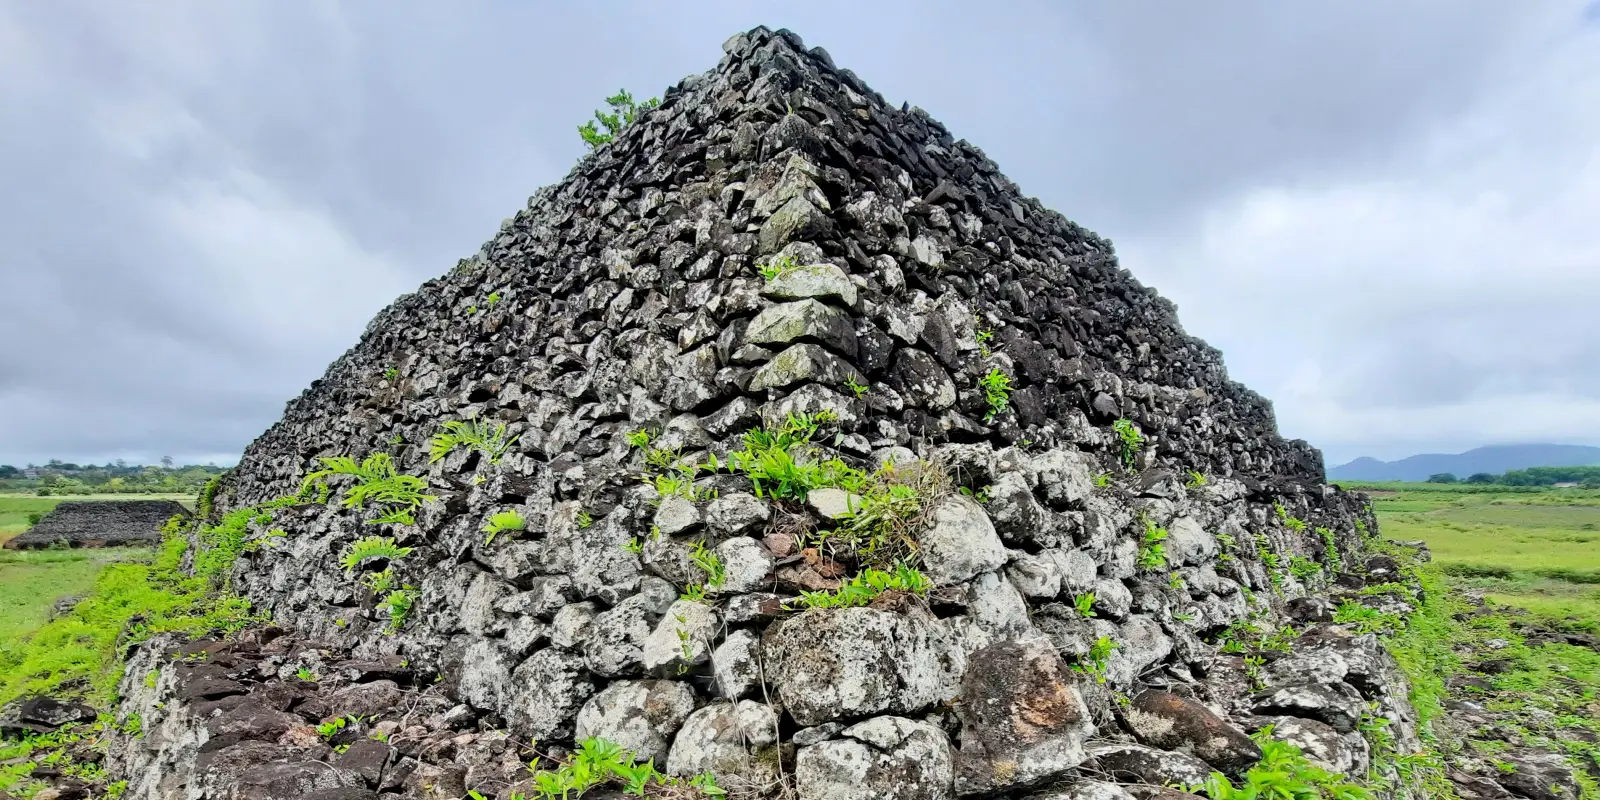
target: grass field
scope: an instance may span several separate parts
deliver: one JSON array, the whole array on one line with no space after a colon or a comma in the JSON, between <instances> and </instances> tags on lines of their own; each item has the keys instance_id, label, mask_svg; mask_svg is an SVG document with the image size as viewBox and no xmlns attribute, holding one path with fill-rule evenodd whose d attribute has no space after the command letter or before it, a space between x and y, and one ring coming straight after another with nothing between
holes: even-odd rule
<instances>
[{"instance_id":1,"label":"grass field","mask_svg":"<svg viewBox=\"0 0 1600 800\"><path fill-rule=\"evenodd\" d=\"M86 593L107 564L148 559L149 548L108 548L104 549L54 550L24 552L0 550L0 642L12 641L44 624L52 606L61 598ZM63 500L160 499L178 500L192 506L192 497L169 495L98 495L51 497L8 494L0 496L0 545L29 527L28 516L33 513L47 513Z\"/></svg>"},{"instance_id":2,"label":"grass field","mask_svg":"<svg viewBox=\"0 0 1600 800\"><path fill-rule=\"evenodd\" d=\"M1389 483L1347 487L1370 493L1386 538L1425 541L1439 564L1459 588L1482 589L1496 602L1517 606L1588 629L1600 631L1600 490Z\"/></svg>"},{"instance_id":3,"label":"grass field","mask_svg":"<svg viewBox=\"0 0 1600 800\"><path fill-rule=\"evenodd\" d=\"M106 564L149 559L151 551L147 548L108 548L56 551L51 550L24 552L0 551L0 641L10 641L32 631L45 622L52 605L60 598L84 594L90 589Z\"/></svg>"}]
</instances>

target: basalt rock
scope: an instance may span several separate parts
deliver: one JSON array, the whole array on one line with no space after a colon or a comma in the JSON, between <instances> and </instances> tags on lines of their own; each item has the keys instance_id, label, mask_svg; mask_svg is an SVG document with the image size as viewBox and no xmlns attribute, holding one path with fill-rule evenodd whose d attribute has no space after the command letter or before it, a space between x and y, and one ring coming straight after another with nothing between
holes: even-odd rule
<instances>
[{"instance_id":1,"label":"basalt rock","mask_svg":"<svg viewBox=\"0 0 1600 800\"><path fill-rule=\"evenodd\" d=\"M117 500L113 501L65 501L60 503L31 528L6 542L4 547L8 549L40 549L52 547L101 547L146 546L160 542L160 527L174 516L187 519L191 516L190 511L178 502L167 500Z\"/></svg>"},{"instance_id":2,"label":"basalt rock","mask_svg":"<svg viewBox=\"0 0 1600 800\"><path fill-rule=\"evenodd\" d=\"M413 797L527 793L526 753L510 743L536 739L552 765L584 736L612 738L678 776L709 770L756 796L816 798L992 796L1119 797L1122 790L1089 780L1084 765L1154 751L1190 768L1247 769L1255 754L1234 729L1256 730L1263 715L1317 718L1344 736L1368 701L1388 698L1398 728L1409 718L1390 663L1363 657L1366 641L1316 640L1332 655L1291 675L1335 673L1340 693L1311 702L1302 682L1257 688L1242 658L1218 654L1217 635L1245 619L1284 620L1283 600L1321 591L1377 524L1363 499L1325 485L1320 453L1277 434L1269 402L1226 377L1219 352L1182 331L1172 306L1118 265L1111 243L1025 197L982 152L915 108L894 106L793 33L759 28L728 40L717 68L682 81L556 185L540 190L471 257L397 301L244 454L216 494L217 515L294 495L324 457L384 455L428 487L412 521L341 500L354 478L332 478L329 498L298 497L249 522L247 538L286 534L239 554L231 585L302 645L236 659L254 669L186 681L142 651L123 690L157 735L113 753L135 799L204 796L206 782ZM859 482L792 487L733 458L753 429L780 430L790 419L817 424L808 445L784 453L827 474L893 467L900 516L873 541L844 547L841 531L871 517ZM1115 697L1180 686L1201 699L1139 745L1118 726ZM908 559L930 584L845 607L803 597ZM393 754L368 746L346 763L310 728L347 706L372 712ZM347 571L339 556L367 535L390 536L410 553ZM429 446L445 422L472 420L505 434L477 447ZM368 583L415 587L409 614L397 614ZM488 518L510 510L525 524L488 538ZM1285 568L1296 556L1324 569L1302 581ZM312 786L306 761L332 767ZM393 664L404 673L338 665Z\"/></svg>"}]
</instances>

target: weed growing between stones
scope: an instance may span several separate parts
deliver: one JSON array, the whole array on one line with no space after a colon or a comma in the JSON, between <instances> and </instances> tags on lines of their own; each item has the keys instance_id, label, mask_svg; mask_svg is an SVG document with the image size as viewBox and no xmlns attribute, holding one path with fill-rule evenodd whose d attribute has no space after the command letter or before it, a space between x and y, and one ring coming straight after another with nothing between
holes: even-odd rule
<instances>
[{"instance_id":1,"label":"weed growing between stones","mask_svg":"<svg viewBox=\"0 0 1600 800\"><path fill-rule=\"evenodd\" d=\"M1120 455L1125 466L1130 469L1134 466L1136 456L1142 449L1145 442L1144 437L1135 424L1127 418L1122 418L1115 421L1113 425L1113 430L1120 442Z\"/></svg>"},{"instance_id":2,"label":"weed growing between stones","mask_svg":"<svg viewBox=\"0 0 1600 800\"><path fill-rule=\"evenodd\" d=\"M903 563L888 571L867 568L847 581L837 591L802 591L800 597L788 602L810 608L842 608L867 605L882 594L889 592L901 592L920 597L925 596L933 583L921 572Z\"/></svg>"},{"instance_id":3,"label":"weed growing between stones","mask_svg":"<svg viewBox=\"0 0 1600 800\"><path fill-rule=\"evenodd\" d=\"M442 430L430 440L430 463L435 463L444 458L457 447L463 447L484 453L492 464L497 464L511 445L517 441L517 436L507 437L507 426L503 423L492 426L475 418L445 422Z\"/></svg>"},{"instance_id":4,"label":"weed growing between stones","mask_svg":"<svg viewBox=\"0 0 1600 800\"><path fill-rule=\"evenodd\" d=\"M384 631L385 635L393 635L397 633L403 628L409 614L419 594L416 587L408 585L400 589L390 591L379 604L384 608L389 619Z\"/></svg>"},{"instance_id":5,"label":"weed growing between stones","mask_svg":"<svg viewBox=\"0 0 1600 800\"><path fill-rule=\"evenodd\" d=\"M1307 524L1303 521L1290 515L1281 503L1275 501L1274 506L1275 512L1282 523L1291 530L1297 533L1303 532Z\"/></svg>"},{"instance_id":6,"label":"weed growing between stones","mask_svg":"<svg viewBox=\"0 0 1600 800\"><path fill-rule=\"evenodd\" d=\"M1092 592L1073 596L1072 600L1075 608L1079 615L1085 619L1091 619L1096 617L1097 615L1093 608L1096 598L1095 593Z\"/></svg>"},{"instance_id":7,"label":"weed growing between stones","mask_svg":"<svg viewBox=\"0 0 1600 800\"><path fill-rule=\"evenodd\" d=\"M979 379L979 386L983 389L989 409L984 418L985 422L991 422L1008 408L1010 404L1010 396L1013 388L1011 377L996 367Z\"/></svg>"},{"instance_id":8,"label":"weed growing between stones","mask_svg":"<svg viewBox=\"0 0 1600 800\"><path fill-rule=\"evenodd\" d=\"M705 596L707 587L714 590L723 586L726 579L726 568L718 555L706 547L704 542L696 541L690 547L690 560L707 575L703 584L693 584L686 588L684 599L702 600Z\"/></svg>"},{"instance_id":9,"label":"weed growing between stones","mask_svg":"<svg viewBox=\"0 0 1600 800\"><path fill-rule=\"evenodd\" d=\"M400 561L412 552L412 548L399 546L393 537L370 536L361 538L349 546L341 558L341 564L349 575L353 575L354 571L372 562L379 560L386 560L392 563Z\"/></svg>"},{"instance_id":10,"label":"weed growing between stones","mask_svg":"<svg viewBox=\"0 0 1600 800\"><path fill-rule=\"evenodd\" d=\"M849 389L858 399L870 392L870 386L857 381L854 376L848 376L845 383L845 387Z\"/></svg>"},{"instance_id":11,"label":"weed growing between stones","mask_svg":"<svg viewBox=\"0 0 1600 800\"><path fill-rule=\"evenodd\" d=\"M1290 573L1303 582L1309 582L1323 574L1322 566L1316 562L1303 556L1296 555L1291 558L1289 568Z\"/></svg>"},{"instance_id":12,"label":"weed growing between stones","mask_svg":"<svg viewBox=\"0 0 1600 800\"><path fill-rule=\"evenodd\" d=\"M773 258L758 266L758 273L767 281L774 281L786 273L797 268L797 263L792 256L784 255Z\"/></svg>"},{"instance_id":13,"label":"weed growing between stones","mask_svg":"<svg viewBox=\"0 0 1600 800\"><path fill-rule=\"evenodd\" d=\"M595 736L579 741L576 752L564 763L558 763L554 769L541 769L542 757L534 757L527 767L533 774L534 791L533 795L511 794L509 800L567 800L571 797L580 797L591 788L609 786L635 796L669 798L673 800L695 800L724 797L728 792L718 786L714 775L708 771L690 778L669 777L654 768L654 758L638 764L633 753L610 741ZM487 800L480 792L468 791L469 800Z\"/></svg>"},{"instance_id":14,"label":"weed growing between stones","mask_svg":"<svg viewBox=\"0 0 1600 800\"><path fill-rule=\"evenodd\" d=\"M1142 537L1136 563L1141 570L1148 571L1154 571L1165 568L1168 564L1164 542L1168 537L1169 533L1165 529L1155 525L1152 521L1144 519L1145 531Z\"/></svg>"},{"instance_id":15,"label":"weed growing between stones","mask_svg":"<svg viewBox=\"0 0 1600 800\"><path fill-rule=\"evenodd\" d=\"M1343 564L1333 531L1325 527L1317 527L1316 532L1322 539L1324 543L1324 565L1330 575L1336 575L1343 570Z\"/></svg>"},{"instance_id":16,"label":"weed growing between stones","mask_svg":"<svg viewBox=\"0 0 1600 800\"><path fill-rule=\"evenodd\" d=\"M1187 478L1185 482L1185 487L1189 489L1195 489L1207 485L1208 481L1204 474L1196 470L1191 469L1187 471Z\"/></svg>"},{"instance_id":17,"label":"weed growing between stones","mask_svg":"<svg viewBox=\"0 0 1600 800\"><path fill-rule=\"evenodd\" d=\"M1213 772L1204 784L1185 788L1192 793L1203 793L1212 800L1260 800L1264 798L1283 798L1287 800L1369 800L1372 795L1367 789L1312 764L1298 747L1273 738L1273 726L1268 725L1251 737L1261 749L1263 758L1244 775L1240 784L1236 785L1221 772Z\"/></svg>"},{"instance_id":18,"label":"weed growing between stones","mask_svg":"<svg viewBox=\"0 0 1600 800\"><path fill-rule=\"evenodd\" d=\"M485 545L492 544L497 535L504 533L513 533L527 530L527 522L519 513L513 510L509 510L492 514L487 521L484 529L488 535L485 541Z\"/></svg>"},{"instance_id":19,"label":"weed growing between stones","mask_svg":"<svg viewBox=\"0 0 1600 800\"><path fill-rule=\"evenodd\" d=\"M1119 644L1107 636L1100 636L1091 646L1088 654L1082 657L1079 663L1072 666L1073 670L1091 677L1098 683L1103 684L1107 681L1106 674L1109 659Z\"/></svg>"}]
</instances>

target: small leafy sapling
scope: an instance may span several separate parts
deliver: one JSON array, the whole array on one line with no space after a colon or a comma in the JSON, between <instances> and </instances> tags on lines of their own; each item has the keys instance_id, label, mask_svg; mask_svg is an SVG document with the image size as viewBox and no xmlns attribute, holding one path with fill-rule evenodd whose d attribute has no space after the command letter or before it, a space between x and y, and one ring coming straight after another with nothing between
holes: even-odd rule
<instances>
[{"instance_id":1,"label":"small leafy sapling","mask_svg":"<svg viewBox=\"0 0 1600 800\"><path fill-rule=\"evenodd\" d=\"M618 93L604 100L612 112L595 111L595 119L585 123L577 128L581 137L591 150L597 149L600 145L611 142L622 129L636 120L640 112L659 106L660 102L657 97L636 103L630 92L620 89Z\"/></svg>"},{"instance_id":2,"label":"small leafy sapling","mask_svg":"<svg viewBox=\"0 0 1600 800\"><path fill-rule=\"evenodd\" d=\"M1136 563L1139 568L1146 571L1153 571L1166 567L1168 563L1166 555L1164 542L1168 537L1168 531L1156 525L1147 519L1144 524L1146 529L1141 541Z\"/></svg>"},{"instance_id":3,"label":"small leafy sapling","mask_svg":"<svg viewBox=\"0 0 1600 800\"><path fill-rule=\"evenodd\" d=\"M1011 377L998 368L994 368L979 380L979 385L984 391L986 402L990 408L984 419L988 423L1009 407L1011 393L1013 388Z\"/></svg>"},{"instance_id":4,"label":"small leafy sapling","mask_svg":"<svg viewBox=\"0 0 1600 800\"><path fill-rule=\"evenodd\" d=\"M1136 425L1130 419L1122 418L1114 421L1113 430L1121 443L1121 457L1125 465L1130 468L1134 466L1136 456L1145 445L1145 438Z\"/></svg>"}]
</instances>

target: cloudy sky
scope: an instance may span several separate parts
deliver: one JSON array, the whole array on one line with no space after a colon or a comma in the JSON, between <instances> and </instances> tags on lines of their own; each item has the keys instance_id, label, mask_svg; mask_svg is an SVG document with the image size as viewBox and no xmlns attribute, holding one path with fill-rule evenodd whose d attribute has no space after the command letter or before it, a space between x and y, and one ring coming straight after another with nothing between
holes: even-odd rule
<instances>
[{"instance_id":1,"label":"cloudy sky","mask_svg":"<svg viewBox=\"0 0 1600 800\"><path fill-rule=\"evenodd\" d=\"M715 64L726 36L759 24L794 29L893 101L916 104L986 151L1028 193L1115 241L1126 267L1176 301L1186 328L1224 350L1231 375L1274 399L1283 431L1322 447L1330 462L1523 441L1600 442L1600 0L1419 0L1387 2L1019 2L417 2L0 0L0 463L159 458L229 463L392 299L471 253L539 187L560 179L584 150L573 128L619 85L645 96Z\"/></svg>"}]
</instances>

